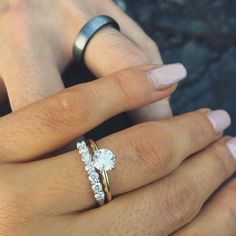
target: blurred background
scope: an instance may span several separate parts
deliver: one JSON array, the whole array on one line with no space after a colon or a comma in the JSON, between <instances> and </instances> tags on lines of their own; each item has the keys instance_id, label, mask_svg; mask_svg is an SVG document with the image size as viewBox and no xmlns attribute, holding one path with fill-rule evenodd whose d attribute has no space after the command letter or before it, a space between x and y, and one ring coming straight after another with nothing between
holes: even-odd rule
<instances>
[{"instance_id":1,"label":"blurred background","mask_svg":"<svg viewBox=\"0 0 236 236\"><path fill-rule=\"evenodd\" d=\"M188 79L180 85L177 91L172 98L171 102L174 113L177 114L197 109L201 107L209 107L213 109L223 108L230 112L233 120L233 124L227 133L236 136L236 0L134 0L117 0L116 2L132 16L158 44L165 63L181 62L187 67L189 74Z\"/></svg>"}]
</instances>

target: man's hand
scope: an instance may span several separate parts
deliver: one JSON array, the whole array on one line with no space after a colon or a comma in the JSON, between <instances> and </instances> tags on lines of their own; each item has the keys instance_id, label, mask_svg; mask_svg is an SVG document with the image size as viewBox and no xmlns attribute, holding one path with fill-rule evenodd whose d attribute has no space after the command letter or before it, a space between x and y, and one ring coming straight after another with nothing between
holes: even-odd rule
<instances>
[{"instance_id":1,"label":"man's hand","mask_svg":"<svg viewBox=\"0 0 236 236\"><path fill-rule=\"evenodd\" d=\"M83 25L91 18L96 15L106 14L116 19L120 25L122 33L108 27L99 32L94 38L87 49L85 56L86 63L90 70L98 77L102 77L125 68L136 65L150 63L161 64L161 58L157 47L153 41L146 35L140 27L123 12L110 0L70 0L66 1L54 0L43 1L37 0L28 1L26 0L6 0L0 2L0 49L1 53L0 64L0 75L5 83L13 111L16 110L47 96L65 89L61 77L61 73L72 59L72 46L76 35ZM170 116L171 112L167 98L165 101L147 107L138 112L133 116L136 121L150 120Z\"/></svg>"}]
</instances>

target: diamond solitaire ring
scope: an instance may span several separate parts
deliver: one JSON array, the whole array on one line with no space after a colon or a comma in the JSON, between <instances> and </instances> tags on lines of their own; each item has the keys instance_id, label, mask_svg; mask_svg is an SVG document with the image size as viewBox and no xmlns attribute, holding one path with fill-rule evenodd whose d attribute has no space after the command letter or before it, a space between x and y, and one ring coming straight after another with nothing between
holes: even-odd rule
<instances>
[{"instance_id":1,"label":"diamond solitaire ring","mask_svg":"<svg viewBox=\"0 0 236 236\"><path fill-rule=\"evenodd\" d=\"M109 202L112 200L112 192L110 186L109 177L107 171L113 170L115 166L116 157L112 152L112 151L107 148L101 149L99 149L97 145L92 139L88 140L88 144L89 144L93 152L93 159L92 159L94 167L100 172L102 178L102 182L104 186L104 190L106 195L106 201Z\"/></svg>"},{"instance_id":2,"label":"diamond solitaire ring","mask_svg":"<svg viewBox=\"0 0 236 236\"><path fill-rule=\"evenodd\" d=\"M92 189L94 193L94 196L99 205L104 205L105 201L105 194L103 190L103 187L100 181L99 176L95 169L92 159L91 155L87 146L85 142L83 141L77 143L77 148L81 157L82 160L85 166L85 170L86 170L88 174L88 178L91 183Z\"/></svg>"}]
</instances>

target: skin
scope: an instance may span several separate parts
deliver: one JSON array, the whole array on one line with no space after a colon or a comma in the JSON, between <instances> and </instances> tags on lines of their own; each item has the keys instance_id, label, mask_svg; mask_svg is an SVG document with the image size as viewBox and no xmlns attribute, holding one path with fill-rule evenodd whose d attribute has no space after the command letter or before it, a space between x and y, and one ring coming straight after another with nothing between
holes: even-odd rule
<instances>
[{"instance_id":1,"label":"skin","mask_svg":"<svg viewBox=\"0 0 236 236\"><path fill-rule=\"evenodd\" d=\"M66 1L53 0L47 1L1 0L0 5L0 101L9 97L13 111L22 110L0 119L0 139L1 175L0 188L0 235L7 235L155 235L231 235L235 235L235 180L231 181L209 200L209 196L235 171L235 164L225 145L226 137L222 138L215 134L206 117L204 110L160 122L145 123L97 141L100 147L109 146L119 157L116 170L110 176L115 200L102 208L90 210L96 205L83 166L76 151L55 156L50 153L91 129L115 114L139 108L133 115L134 121L153 120L171 115L167 98L176 87L156 92L144 85L139 71L126 72L132 78L130 84L125 84L125 90L119 90L119 85L124 83L120 74L119 84L113 76L106 76L112 73L131 66L149 63L162 64L157 46L134 22L110 1L91 0L81 1L70 0ZM61 79L61 74L72 58L71 49L75 36L86 21L95 15L107 14L115 18L121 26L122 34L112 29L107 28L98 33L89 46L85 56L86 64L97 77L103 77L102 82L95 82L74 88L23 109L30 104L63 90L64 86ZM104 99L104 103L97 104L97 96L85 101L82 95L86 92L97 91L98 86L106 91L98 97ZM188 142L190 137L204 137L180 148L179 136ZM115 103L110 103L110 97L103 97L112 87L111 94L116 97ZM105 78L110 78L111 82L104 83ZM89 116L93 110L98 116ZM124 144L129 152L124 154ZM104 55L106 51L106 56L101 60L100 55ZM133 94L129 88L135 88ZM147 100L146 94L152 94ZM91 229L91 220L95 223Z\"/></svg>"},{"instance_id":2,"label":"skin","mask_svg":"<svg viewBox=\"0 0 236 236\"><path fill-rule=\"evenodd\" d=\"M169 87L165 89L157 90L147 78L149 66L125 70L95 81L76 86L1 118L0 125L0 149L1 160L0 167L0 235L6 236L31 235L48 235L52 236L79 235L97 236L110 235L176 235L181 236L202 233L201 235L218 235L235 235L235 180L233 180L212 198L208 198L236 171L236 163L225 144L229 138L217 133L207 117L209 110L205 109L160 121L146 122L98 140L99 147L109 147L118 156L116 169L110 173L111 184L115 200L100 208L95 208L95 202L84 166L77 151L57 155L49 154L113 116L119 113L129 111L160 100L168 96L175 90L176 86ZM89 99L82 99L89 92ZM229 226L224 227L222 221Z\"/></svg>"},{"instance_id":3,"label":"skin","mask_svg":"<svg viewBox=\"0 0 236 236\"><path fill-rule=\"evenodd\" d=\"M98 77L103 77L125 68L132 66L150 63L157 64L162 64L158 49L154 42L148 37L138 25L109 0L103 0L101 5L101 0L70 0L66 1L52 0L44 2L39 0L28 1L26 0L5 0L0 2L0 47L1 53L0 64L0 75L7 89L11 105L13 110L17 110L50 95L63 90L64 86L62 82L61 75L65 68L72 61L72 45L77 34L83 25L91 18L96 15L107 14L111 16L117 20L121 27L122 34L113 29L108 27L100 31L92 41L86 51L85 58L86 66ZM139 122L145 120L156 120L156 119L171 116L171 112L167 98L158 104L151 105L136 112L132 117L135 122ZM102 59L100 55L104 55Z\"/></svg>"}]
</instances>

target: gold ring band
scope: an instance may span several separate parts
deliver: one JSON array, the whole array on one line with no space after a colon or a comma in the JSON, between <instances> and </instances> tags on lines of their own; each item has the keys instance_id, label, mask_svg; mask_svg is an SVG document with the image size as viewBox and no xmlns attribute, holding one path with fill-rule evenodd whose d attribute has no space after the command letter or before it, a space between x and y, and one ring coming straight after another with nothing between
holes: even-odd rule
<instances>
[{"instance_id":1,"label":"gold ring band","mask_svg":"<svg viewBox=\"0 0 236 236\"><path fill-rule=\"evenodd\" d=\"M106 195L106 201L109 202L112 200L112 193L110 185L109 177L107 171L104 171L100 172L102 180L102 183L104 187L105 197ZM99 150L99 149L95 141L91 139L89 139L88 142L89 145L93 153L94 153Z\"/></svg>"},{"instance_id":2,"label":"gold ring band","mask_svg":"<svg viewBox=\"0 0 236 236\"><path fill-rule=\"evenodd\" d=\"M106 197L107 202L113 201L112 200L112 192L110 186L109 177L107 171L103 171L101 174L102 178L102 182L104 186L104 190Z\"/></svg>"}]
</instances>

